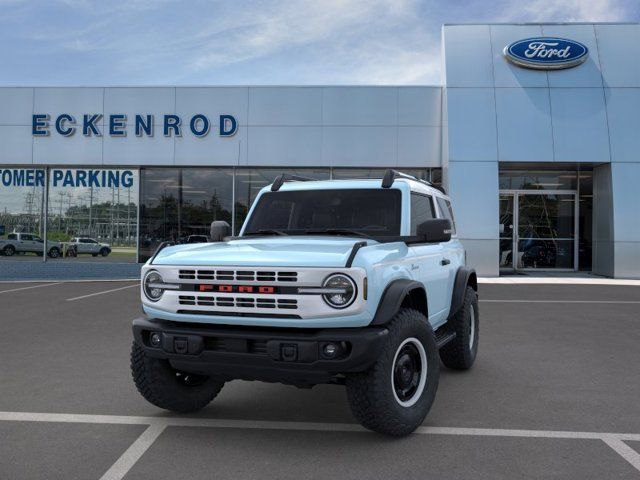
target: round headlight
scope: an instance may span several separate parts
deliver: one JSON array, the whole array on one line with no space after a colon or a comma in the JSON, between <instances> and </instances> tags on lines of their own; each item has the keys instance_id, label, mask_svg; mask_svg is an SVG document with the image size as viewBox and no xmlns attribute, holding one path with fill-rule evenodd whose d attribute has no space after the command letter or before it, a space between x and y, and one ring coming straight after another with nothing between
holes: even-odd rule
<instances>
[{"instance_id":1,"label":"round headlight","mask_svg":"<svg viewBox=\"0 0 640 480\"><path fill-rule=\"evenodd\" d=\"M326 278L323 287L334 292L324 293L323 298L326 303L332 307L338 309L345 308L352 304L356 296L356 288L355 284L351 278L342 274L333 274Z\"/></svg>"},{"instance_id":2,"label":"round headlight","mask_svg":"<svg viewBox=\"0 0 640 480\"><path fill-rule=\"evenodd\" d=\"M164 282L160 274L157 271L153 270L147 273L144 278L143 283L143 290L146 297L150 300L154 302L158 301L162 297L164 290L158 286L158 285Z\"/></svg>"}]
</instances>

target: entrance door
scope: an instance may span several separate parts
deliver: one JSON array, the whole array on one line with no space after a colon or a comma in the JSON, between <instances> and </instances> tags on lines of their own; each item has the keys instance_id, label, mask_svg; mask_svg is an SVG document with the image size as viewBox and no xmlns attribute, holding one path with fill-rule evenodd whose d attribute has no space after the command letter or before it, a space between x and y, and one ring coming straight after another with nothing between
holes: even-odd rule
<instances>
[{"instance_id":1,"label":"entrance door","mask_svg":"<svg viewBox=\"0 0 640 480\"><path fill-rule=\"evenodd\" d=\"M524 191L500 192L500 267L504 270L512 269L519 270L541 269L546 270L577 270L577 210L578 206L576 191L534 191L524 190Z\"/></svg>"},{"instance_id":2,"label":"entrance door","mask_svg":"<svg viewBox=\"0 0 640 480\"><path fill-rule=\"evenodd\" d=\"M501 193L499 197L499 268L502 270L513 270L515 265L513 260L515 247L515 216L514 218L515 193Z\"/></svg>"}]
</instances>

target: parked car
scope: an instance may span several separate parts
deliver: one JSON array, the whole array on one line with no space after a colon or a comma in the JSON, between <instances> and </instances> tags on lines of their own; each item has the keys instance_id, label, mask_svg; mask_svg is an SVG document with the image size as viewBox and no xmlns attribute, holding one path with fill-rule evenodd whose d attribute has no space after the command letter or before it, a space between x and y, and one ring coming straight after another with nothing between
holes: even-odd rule
<instances>
[{"instance_id":1,"label":"parked car","mask_svg":"<svg viewBox=\"0 0 640 480\"><path fill-rule=\"evenodd\" d=\"M84 254L90 254L94 257L100 255L104 257L108 256L112 251L109 244L99 242L94 239L86 237L76 237L71 239L71 241L66 243L67 246L74 247L77 255Z\"/></svg>"},{"instance_id":2,"label":"parked car","mask_svg":"<svg viewBox=\"0 0 640 480\"><path fill-rule=\"evenodd\" d=\"M6 256L12 256L16 254L33 253L39 255L43 255L43 240L37 235L29 233L15 233L9 233L6 240L0 240L0 252ZM56 258L60 257L63 248L59 242L47 241L47 255L52 258Z\"/></svg>"},{"instance_id":3,"label":"parked car","mask_svg":"<svg viewBox=\"0 0 640 480\"><path fill-rule=\"evenodd\" d=\"M345 385L352 412L365 428L391 435L407 435L421 425L435 398L442 361L449 368L464 370L471 368L477 355L479 318L476 272L465 265L465 251L454 233L450 200L443 192L428 183L390 169L381 180L317 181L284 175L260 191L238 237L226 238L230 233L227 222L212 222L210 246L188 245L162 246L142 268L141 300L146 317L134 320L131 365L135 386L146 400L161 408L179 412L199 411L216 397L227 381L237 379L279 382L305 388L324 383Z\"/></svg>"}]
</instances>

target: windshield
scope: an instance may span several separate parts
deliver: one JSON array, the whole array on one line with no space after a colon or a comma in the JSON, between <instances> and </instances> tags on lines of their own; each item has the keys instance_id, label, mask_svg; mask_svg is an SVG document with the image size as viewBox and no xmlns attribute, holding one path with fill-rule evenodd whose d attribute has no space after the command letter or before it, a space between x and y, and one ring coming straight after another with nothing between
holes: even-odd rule
<instances>
[{"instance_id":1,"label":"windshield","mask_svg":"<svg viewBox=\"0 0 640 480\"><path fill-rule=\"evenodd\" d=\"M302 234L360 234L364 236L394 236L400 234L401 204L401 192L396 189L334 189L326 190L267 192L261 196L245 228L244 235L261 234L285 234L289 235Z\"/></svg>"}]
</instances>

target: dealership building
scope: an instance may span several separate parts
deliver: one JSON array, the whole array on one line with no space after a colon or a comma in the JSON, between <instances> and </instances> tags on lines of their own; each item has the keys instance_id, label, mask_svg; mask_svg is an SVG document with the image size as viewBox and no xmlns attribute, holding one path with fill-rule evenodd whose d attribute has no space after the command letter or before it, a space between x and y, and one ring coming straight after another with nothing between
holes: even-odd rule
<instances>
[{"instance_id":1,"label":"dealership building","mask_svg":"<svg viewBox=\"0 0 640 480\"><path fill-rule=\"evenodd\" d=\"M509 24L445 25L442 29L442 85L419 86L11 87L0 87L0 239L17 230L64 241L70 237L89 237L113 245L113 261L145 261L163 240L184 241L191 235L205 235L212 220L227 220L237 234L256 193L282 172L320 179L381 178L386 168L398 169L444 187L454 203L457 233L467 249L468 263L486 276L533 271L581 271L618 278L640 278L640 66L636 49L640 42L640 24Z\"/></svg>"}]
</instances>

